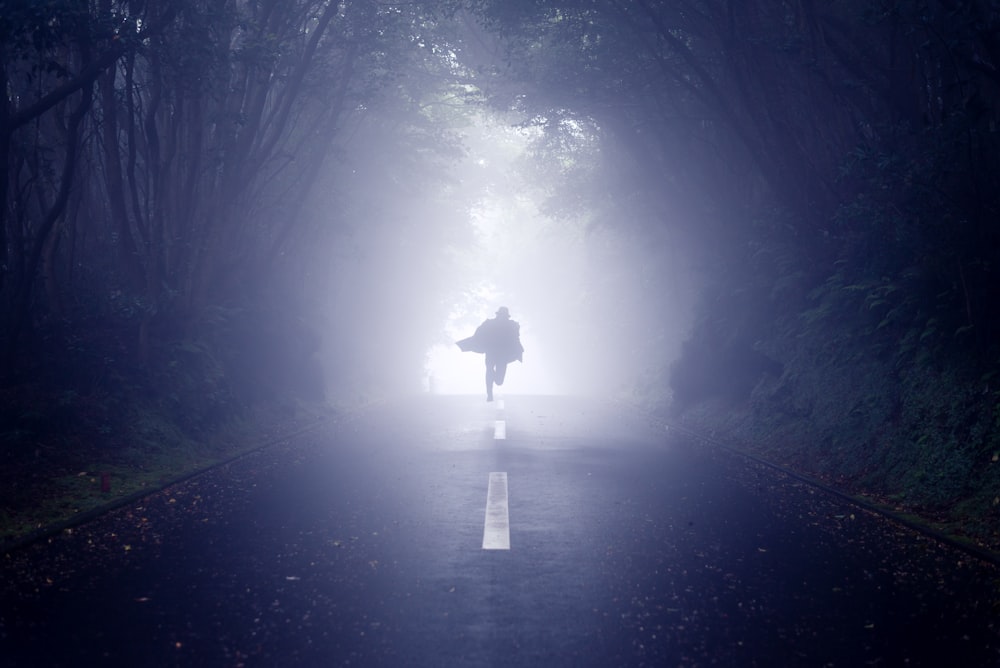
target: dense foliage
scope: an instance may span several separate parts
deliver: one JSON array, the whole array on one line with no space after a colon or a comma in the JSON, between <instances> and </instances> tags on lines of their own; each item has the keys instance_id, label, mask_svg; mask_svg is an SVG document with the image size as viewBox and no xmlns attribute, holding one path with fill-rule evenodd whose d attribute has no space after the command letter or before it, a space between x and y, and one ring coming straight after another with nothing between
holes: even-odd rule
<instances>
[{"instance_id":1,"label":"dense foliage","mask_svg":"<svg viewBox=\"0 0 1000 668\"><path fill-rule=\"evenodd\" d=\"M668 241L646 245L646 265L660 268L640 285L647 307L633 324L658 339L642 319L652 312L664 323L671 313L656 310L669 285L678 247L701 278L693 328L678 360L669 348L647 351L656 370L646 392L670 383L675 413L730 424L732 434L845 486L901 499L933 511L973 503L988 526L996 505L1000 347L998 210L1000 206L997 98L1000 16L991 2L877 2L620 0L505 2L477 2L490 29L503 37L503 74L515 77L528 92L504 79L491 89L495 102L547 121L567 116L585 117L599 127L616 168L596 175L591 186L606 192L605 223L634 229L635 236ZM717 406L708 416L696 406Z\"/></svg>"},{"instance_id":2,"label":"dense foliage","mask_svg":"<svg viewBox=\"0 0 1000 668\"><path fill-rule=\"evenodd\" d=\"M80 394L135 385L193 392L185 406L194 413L228 412L265 386L269 392L318 390L308 359L317 347L316 285L305 291L293 288L326 276L329 259L309 251L358 221L314 197L318 180L328 183L331 163L346 164L373 147L349 143L361 124L403 127L396 135L425 136L420 142L401 140L394 147L397 162L425 161L423 178L435 178L426 154L454 152L443 138L446 120L429 118L421 99L447 89L451 65L428 45L437 25L426 6L356 3L177 0L165 4L106 0L95 3L4 3L0 73L7 95L0 114L0 200L0 334L3 384L15 386L58 375ZM86 378L73 380L71 369L79 367Z\"/></svg>"},{"instance_id":3,"label":"dense foliage","mask_svg":"<svg viewBox=\"0 0 1000 668\"><path fill-rule=\"evenodd\" d=\"M452 133L474 97L545 131L535 150L562 166L548 177L548 214L587 221L594 269L577 307L615 323L602 346L626 345L621 364L643 397L693 418L706 405L770 453L850 485L938 510L963 502L988 519L1000 497L995 461L1000 450L1000 291L998 82L1000 12L986 0L780 0L484 0L424 2L275 0L171 1L100 0L89 2L2 2L0 29L0 285L2 380L11 402L0 431L9 441L38 426L30 387L59 385L66 409L92 415L106 394L150 397L198 427L260 398L322 391L312 356L322 341L334 349L327 376L362 384L371 360L391 349L386 382L418 355L447 308L417 308L409 297L447 283L447 246L468 210L447 167L463 154ZM372 334L383 321L359 293L400 314L412 332L409 345L393 346L391 332ZM377 262L358 249L383 248Z\"/></svg>"}]
</instances>

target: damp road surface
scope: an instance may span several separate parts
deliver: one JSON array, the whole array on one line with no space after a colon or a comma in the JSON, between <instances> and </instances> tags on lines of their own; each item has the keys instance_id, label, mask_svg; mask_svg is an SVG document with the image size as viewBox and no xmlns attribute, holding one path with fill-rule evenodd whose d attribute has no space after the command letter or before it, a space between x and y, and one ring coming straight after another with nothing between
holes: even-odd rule
<instances>
[{"instance_id":1,"label":"damp road surface","mask_svg":"<svg viewBox=\"0 0 1000 668\"><path fill-rule=\"evenodd\" d=\"M326 424L2 558L0 590L0 666L430 666L999 666L997 572L993 566L767 467L686 438L614 404L574 398L509 395L489 405L479 397L429 397L381 404L352 419Z\"/></svg>"}]
</instances>

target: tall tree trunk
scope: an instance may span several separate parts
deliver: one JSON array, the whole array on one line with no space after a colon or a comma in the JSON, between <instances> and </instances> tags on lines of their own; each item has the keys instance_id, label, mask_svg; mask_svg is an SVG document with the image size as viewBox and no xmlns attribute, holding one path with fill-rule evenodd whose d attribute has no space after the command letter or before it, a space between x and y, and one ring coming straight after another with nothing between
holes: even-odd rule
<instances>
[{"instance_id":1,"label":"tall tree trunk","mask_svg":"<svg viewBox=\"0 0 1000 668\"><path fill-rule=\"evenodd\" d=\"M9 337L3 367L5 377L13 376L21 336L31 316L31 296L34 283L46 244L66 206L76 170L79 146L80 127L91 106L93 95L93 89L91 84L80 89L80 101L69 117L66 130L66 154L57 197L47 212L34 238L28 254L25 270L15 295Z\"/></svg>"},{"instance_id":2,"label":"tall tree trunk","mask_svg":"<svg viewBox=\"0 0 1000 668\"><path fill-rule=\"evenodd\" d=\"M41 275L46 298L46 305L48 312L48 317L56 319L62 319L64 315L57 270L57 253L63 225L56 224L43 245L41 264Z\"/></svg>"},{"instance_id":3,"label":"tall tree trunk","mask_svg":"<svg viewBox=\"0 0 1000 668\"><path fill-rule=\"evenodd\" d=\"M147 149L147 167L151 192L149 197L145 276L145 311L140 322L137 343L137 355L139 365L145 367L149 363L152 324L160 309L160 301L162 286L163 221L165 200L160 148L160 140L156 116L162 100L162 80L160 75L158 62L154 56L152 63L153 73L151 94L143 123Z\"/></svg>"},{"instance_id":4,"label":"tall tree trunk","mask_svg":"<svg viewBox=\"0 0 1000 668\"><path fill-rule=\"evenodd\" d=\"M117 110L118 104L115 93L116 69L112 68L99 79L103 117L101 138L105 163L105 185L108 197L108 203L115 228L118 234L117 251L117 258L131 286L141 285L142 270L139 255L133 238L132 227L127 208L120 152L121 142Z\"/></svg>"}]
</instances>

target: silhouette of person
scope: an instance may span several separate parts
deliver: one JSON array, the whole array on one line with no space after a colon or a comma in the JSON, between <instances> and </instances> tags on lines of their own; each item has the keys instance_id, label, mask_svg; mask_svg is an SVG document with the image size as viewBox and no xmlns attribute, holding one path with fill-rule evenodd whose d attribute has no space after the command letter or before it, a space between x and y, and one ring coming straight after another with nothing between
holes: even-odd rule
<instances>
[{"instance_id":1,"label":"silhouette of person","mask_svg":"<svg viewBox=\"0 0 1000 668\"><path fill-rule=\"evenodd\" d=\"M471 351L485 353L486 372L485 377L487 401L493 401L493 385L501 386L504 382L508 364L514 361L523 361L524 350L519 337L519 323L511 319L508 307L499 307L494 318L485 320L476 330L473 336L456 343L464 351Z\"/></svg>"}]
</instances>

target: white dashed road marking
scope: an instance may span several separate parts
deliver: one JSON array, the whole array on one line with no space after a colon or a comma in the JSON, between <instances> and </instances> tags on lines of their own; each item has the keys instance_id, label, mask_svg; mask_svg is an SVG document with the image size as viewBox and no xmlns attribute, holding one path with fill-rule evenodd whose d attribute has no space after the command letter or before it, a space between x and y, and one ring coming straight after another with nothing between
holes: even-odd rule
<instances>
[{"instance_id":1,"label":"white dashed road marking","mask_svg":"<svg viewBox=\"0 0 1000 668\"><path fill-rule=\"evenodd\" d=\"M510 550L509 526L507 472L490 472L489 479L482 549L487 550Z\"/></svg>"},{"instance_id":2,"label":"white dashed road marking","mask_svg":"<svg viewBox=\"0 0 1000 668\"><path fill-rule=\"evenodd\" d=\"M506 425L505 420L496 420L495 425L495 432L494 434L495 440L502 440L506 439Z\"/></svg>"}]
</instances>

